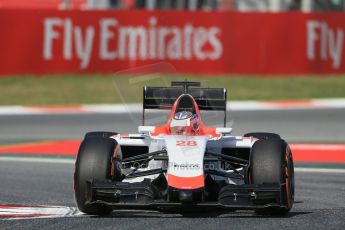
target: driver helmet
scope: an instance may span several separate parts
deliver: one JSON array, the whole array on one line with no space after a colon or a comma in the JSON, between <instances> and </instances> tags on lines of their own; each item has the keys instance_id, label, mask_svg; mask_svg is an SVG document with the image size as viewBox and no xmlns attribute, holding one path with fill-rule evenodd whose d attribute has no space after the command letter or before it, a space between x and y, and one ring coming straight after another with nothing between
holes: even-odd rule
<instances>
[{"instance_id":1,"label":"driver helmet","mask_svg":"<svg viewBox=\"0 0 345 230\"><path fill-rule=\"evenodd\" d=\"M199 119L198 115L188 111L181 111L176 113L175 113L170 125L173 134L187 135L194 134L198 133L199 127Z\"/></svg>"}]
</instances>

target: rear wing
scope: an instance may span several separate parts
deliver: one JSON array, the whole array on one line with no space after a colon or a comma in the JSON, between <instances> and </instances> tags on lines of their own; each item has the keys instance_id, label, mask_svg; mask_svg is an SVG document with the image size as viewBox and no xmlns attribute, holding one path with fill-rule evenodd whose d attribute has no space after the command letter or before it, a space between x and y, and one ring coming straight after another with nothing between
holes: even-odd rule
<instances>
[{"instance_id":1,"label":"rear wing","mask_svg":"<svg viewBox=\"0 0 345 230\"><path fill-rule=\"evenodd\" d=\"M142 122L145 126L145 109L171 109L176 99L182 94L186 93L192 95L196 102L200 110L217 111L224 111L224 128L226 125L226 114L227 96L227 92L226 88L203 88L199 87L201 82L172 82L172 87L148 87L146 85L143 89L143 118Z\"/></svg>"}]
</instances>

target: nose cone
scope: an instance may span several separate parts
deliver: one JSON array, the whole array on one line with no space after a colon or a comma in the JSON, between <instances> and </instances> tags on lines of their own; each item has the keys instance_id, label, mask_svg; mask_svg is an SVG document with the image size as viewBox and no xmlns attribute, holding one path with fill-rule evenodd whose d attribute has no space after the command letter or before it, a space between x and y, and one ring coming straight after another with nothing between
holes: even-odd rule
<instances>
[{"instance_id":1,"label":"nose cone","mask_svg":"<svg viewBox=\"0 0 345 230\"><path fill-rule=\"evenodd\" d=\"M173 202L190 203L194 203L201 202L203 201L204 193L204 188L195 189L189 190L182 190L171 187L169 187L169 201Z\"/></svg>"},{"instance_id":2,"label":"nose cone","mask_svg":"<svg viewBox=\"0 0 345 230\"><path fill-rule=\"evenodd\" d=\"M191 190L186 190L182 191L179 191L179 201L183 203L188 203L193 201L193 191Z\"/></svg>"}]
</instances>

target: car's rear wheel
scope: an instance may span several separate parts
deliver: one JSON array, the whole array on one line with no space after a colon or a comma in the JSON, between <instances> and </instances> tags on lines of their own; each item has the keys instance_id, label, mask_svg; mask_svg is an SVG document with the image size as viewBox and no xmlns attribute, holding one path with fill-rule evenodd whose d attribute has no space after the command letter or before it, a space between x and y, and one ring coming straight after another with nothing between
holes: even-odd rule
<instances>
[{"instance_id":1,"label":"car's rear wheel","mask_svg":"<svg viewBox=\"0 0 345 230\"><path fill-rule=\"evenodd\" d=\"M292 155L291 151L287 143L281 139L277 139L273 140L259 140L255 142L252 148L250 157L249 178L248 180L250 184L277 183L281 186L281 205L284 207L273 207L255 210L257 214L266 215L284 215L291 209L294 201L294 169Z\"/></svg>"},{"instance_id":2,"label":"car's rear wheel","mask_svg":"<svg viewBox=\"0 0 345 230\"><path fill-rule=\"evenodd\" d=\"M247 133L242 136L247 137L252 137L262 140L260 139L267 140L281 139L281 138L279 134L278 134L266 132L250 132L252 133Z\"/></svg>"},{"instance_id":3,"label":"car's rear wheel","mask_svg":"<svg viewBox=\"0 0 345 230\"><path fill-rule=\"evenodd\" d=\"M100 131L93 131L95 132L90 132L86 133L84 139L89 138L109 138L109 137L117 135L118 134L114 132Z\"/></svg>"},{"instance_id":4,"label":"car's rear wheel","mask_svg":"<svg viewBox=\"0 0 345 230\"><path fill-rule=\"evenodd\" d=\"M98 215L111 213L111 209L106 206L100 205L95 205L85 204L87 198L86 195L87 190L86 186L86 182L93 179L103 180L110 179L119 179L119 175L121 175L121 172L118 173L119 167L113 165L112 160L117 151L118 144L114 139L98 137L89 137L84 139L80 146L77 157L75 166L74 181L75 200L79 210L85 213Z\"/></svg>"}]
</instances>

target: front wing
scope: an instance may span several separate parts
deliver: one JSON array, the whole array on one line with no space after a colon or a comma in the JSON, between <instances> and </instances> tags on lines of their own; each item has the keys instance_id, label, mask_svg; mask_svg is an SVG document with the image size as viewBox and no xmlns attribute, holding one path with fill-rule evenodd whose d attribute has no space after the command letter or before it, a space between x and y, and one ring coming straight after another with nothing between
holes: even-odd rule
<instances>
[{"instance_id":1,"label":"front wing","mask_svg":"<svg viewBox=\"0 0 345 230\"><path fill-rule=\"evenodd\" d=\"M183 202L169 201L169 198L164 198L157 196L155 189L147 182L130 183L124 182L105 181L93 180L87 182L87 200L86 205L97 205L110 207L114 209L156 210L173 209L187 210L188 209L195 209L199 210L204 208L207 209L211 208L222 209L242 210L261 209L271 207L286 207L282 201L281 186L285 185L273 184L262 184L258 185L254 184L232 185L218 194L218 201L207 201L207 200L195 202Z\"/></svg>"}]
</instances>

